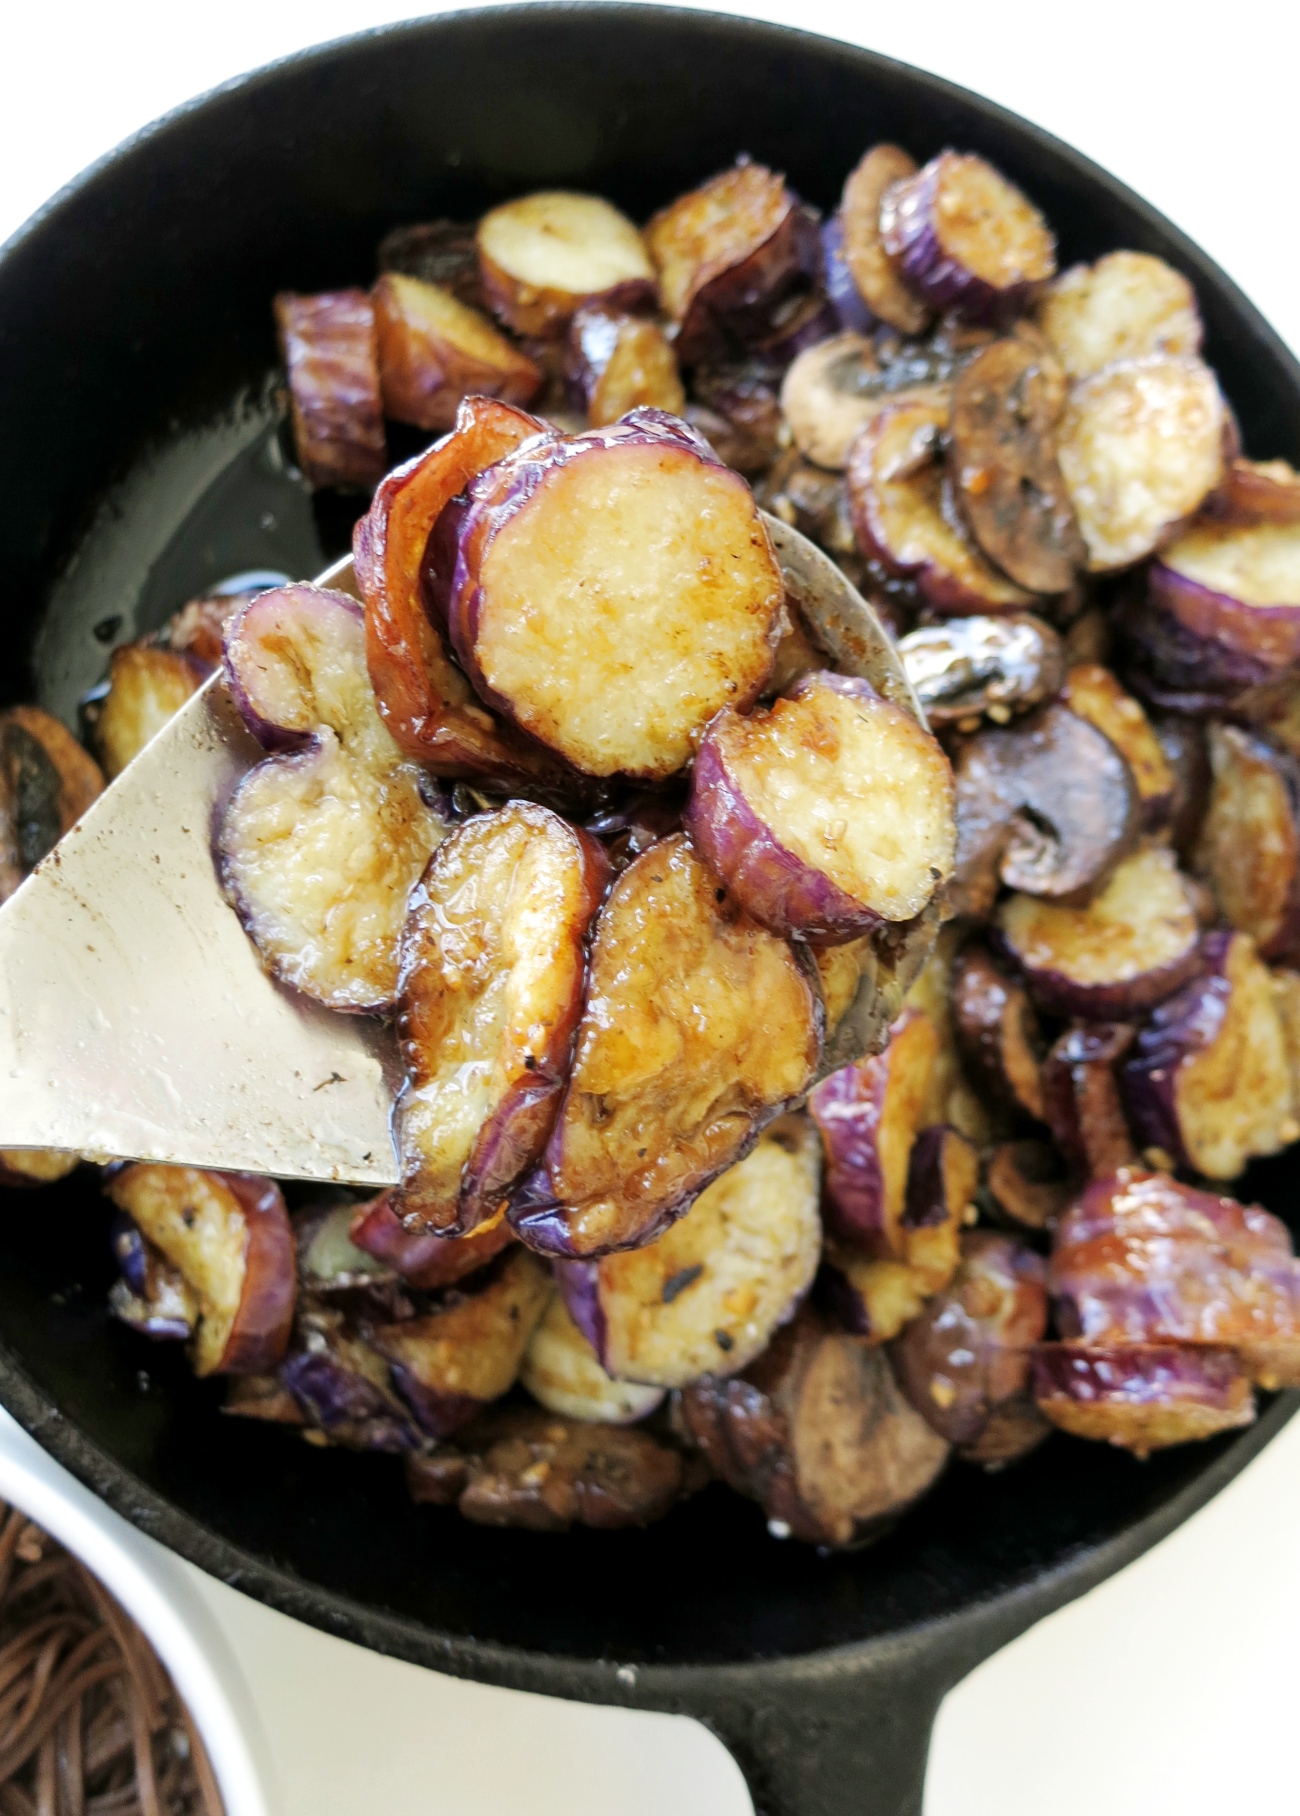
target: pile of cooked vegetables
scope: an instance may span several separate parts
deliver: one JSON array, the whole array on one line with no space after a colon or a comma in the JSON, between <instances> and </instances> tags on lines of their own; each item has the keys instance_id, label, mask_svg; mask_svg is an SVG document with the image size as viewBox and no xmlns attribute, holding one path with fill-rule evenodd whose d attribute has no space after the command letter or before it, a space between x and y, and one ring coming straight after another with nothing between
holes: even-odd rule
<instances>
[{"instance_id":1,"label":"pile of cooked vegetables","mask_svg":"<svg viewBox=\"0 0 1300 1816\"><path fill-rule=\"evenodd\" d=\"M375 490L354 534L356 596L304 584L188 605L158 634L114 651L91 736L114 775L217 664L264 751L227 806L215 841L223 886L272 976L333 1010L393 1016L408 1076L394 1122L404 1183L367 1203L339 1192L290 1214L274 1182L143 1164L111 1170L116 1316L148 1338L187 1342L196 1372L232 1376L228 1411L297 1427L309 1442L401 1454L413 1495L485 1522L549 1529L646 1523L714 1478L760 1503L773 1533L838 1547L871 1536L929 1487L951 1459L1001 1469L1059 1430L1140 1455L1250 1423L1257 1390L1300 1385L1300 1270L1284 1223L1222 1189L1300 1136L1300 474L1243 457L1187 279L1154 256L1121 250L1057 275L1054 234L1030 200L980 157L946 149L921 170L895 145L869 149L825 221L770 170L744 159L637 227L601 198L550 192L388 235L374 288L275 299L298 466L310 486ZM0 720L10 889L94 797L95 766L61 726L24 707ZM929 719L836 664L785 583L768 525L775 518L814 539L877 609ZM845 1066L836 1033L864 1002L888 1006L878 1050ZM386 421L442 436L389 472ZM57 1176L75 1157L7 1155L14 1182Z\"/></svg>"}]
</instances>

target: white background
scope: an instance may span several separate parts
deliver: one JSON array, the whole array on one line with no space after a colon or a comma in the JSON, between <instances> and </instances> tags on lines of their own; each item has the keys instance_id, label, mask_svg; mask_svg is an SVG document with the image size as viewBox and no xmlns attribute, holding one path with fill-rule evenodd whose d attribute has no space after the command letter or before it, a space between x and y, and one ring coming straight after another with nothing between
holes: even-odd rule
<instances>
[{"instance_id":1,"label":"white background","mask_svg":"<svg viewBox=\"0 0 1300 1816\"><path fill-rule=\"evenodd\" d=\"M1300 1584L1300 1419L1221 1498L1151 1555L991 1660L949 1698L940 1716L926 1797L926 1816L1151 1816L1300 1811L1294 1750ZM1300 257L1295 220L1297 10L1292 0L1205 11L1134 1L935 0L887 7L839 0L719 0L716 10L747 12L862 43L981 91L1073 142L1148 197L1223 264L1294 346L1300 347ZM737 1772L716 1742L686 1721L563 1705L441 1678L376 1658L300 1627L195 1574L244 1663L277 1759L286 1816L436 1816L742 1816L751 1808ZM5 100L0 111L0 238L80 169L140 125L196 92L309 43L409 15L409 8L355 0L119 0L57 5L10 1L0 18Z\"/></svg>"}]
</instances>

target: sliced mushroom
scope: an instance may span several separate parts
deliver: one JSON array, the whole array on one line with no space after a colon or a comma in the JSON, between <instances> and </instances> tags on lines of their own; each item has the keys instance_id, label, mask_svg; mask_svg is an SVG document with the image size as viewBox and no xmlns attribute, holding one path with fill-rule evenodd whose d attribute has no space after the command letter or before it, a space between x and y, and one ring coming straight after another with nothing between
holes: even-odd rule
<instances>
[{"instance_id":1,"label":"sliced mushroom","mask_svg":"<svg viewBox=\"0 0 1300 1816\"><path fill-rule=\"evenodd\" d=\"M1058 633L1042 620L1028 613L1004 617L978 616L951 619L915 630L899 641L898 652L933 729L951 725L974 731L981 716L999 724L1052 698L1060 687L1064 671L1062 643Z\"/></svg>"},{"instance_id":2,"label":"sliced mushroom","mask_svg":"<svg viewBox=\"0 0 1300 1816\"><path fill-rule=\"evenodd\" d=\"M838 471L847 467L850 448L864 427L888 404L922 390L928 396L935 388L924 379L914 376L910 367L882 366L872 342L859 334L846 333L824 340L802 352L787 371L781 390L781 406L797 447L818 466Z\"/></svg>"},{"instance_id":3,"label":"sliced mushroom","mask_svg":"<svg viewBox=\"0 0 1300 1816\"><path fill-rule=\"evenodd\" d=\"M1061 900L1079 896L1099 883L1136 841L1140 817L1139 797L1130 768L1113 744L1095 727L1055 703L1015 730L984 730L965 743L956 760L958 850L953 892L959 912L982 915L991 909L999 882L1041 898Z\"/></svg>"},{"instance_id":4,"label":"sliced mushroom","mask_svg":"<svg viewBox=\"0 0 1300 1816\"><path fill-rule=\"evenodd\" d=\"M1087 562L1087 553L1056 457L1056 427L1065 406L1065 375L1050 354L1023 337L996 341L967 363L955 380L950 421L949 468L966 522L986 555L1017 583L1038 594L1063 592Z\"/></svg>"}]
</instances>

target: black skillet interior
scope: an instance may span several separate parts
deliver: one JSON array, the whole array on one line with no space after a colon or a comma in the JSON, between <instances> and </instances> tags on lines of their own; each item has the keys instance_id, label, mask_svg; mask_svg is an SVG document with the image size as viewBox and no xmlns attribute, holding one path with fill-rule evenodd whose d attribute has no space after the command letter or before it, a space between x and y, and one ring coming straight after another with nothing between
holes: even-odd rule
<instances>
[{"instance_id":1,"label":"black skillet interior","mask_svg":"<svg viewBox=\"0 0 1300 1816\"><path fill-rule=\"evenodd\" d=\"M273 386L272 293L368 282L379 236L400 220L474 215L499 198L545 184L607 194L637 218L746 151L784 171L807 198L825 209L866 143L889 137L923 158L948 143L984 152L1037 199L1059 234L1063 263L1122 245L1160 252L1194 278L1208 325L1208 348L1254 455L1297 457L1300 370L1226 278L1158 216L1076 154L978 99L867 53L757 24L656 7L515 7L392 28L306 55L228 87L147 132L52 205L0 257L0 490L8 638L32 660L7 666L4 698L35 698L72 719L78 695L102 675L107 651L221 578L248 568L309 575L346 544L352 510L310 500L286 469ZM105 1318L106 1214L89 1169L63 1186L9 1201L0 1228L0 1397L57 1454L142 1525L223 1577L330 1629L433 1665L561 1693L699 1709L737 1745L764 1808L838 1809L843 1792L801 1793L772 1761L783 1744L753 1729L753 1708L779 1680L760 1661L792 1661L809 1685L834 1670L902 1673L928 1658L914 1701L917 1751L939 1692L984 1651L1145 1546L1234 1472L1291 1410L1284 1399L1245 1437L1137 1462L1057 1438L1021 1468L990 1478L960 1467L887 1540L860 1554L828 1558L770 1540L755 1509L713 1489L644 1534L543 1537L483 1530L408 1503L394 1462L311 1450L274 1430L218 1416L219 1390L192 1380L181 1357L134 1338ZM1283 1213L1296 1195L1293 1160L1258 1169L1245 1188ZM879 1809L913 1807L916 1762L892 1803L881 1778ZM835 1780L880 1767L862 1748Z\"/></svg>"}]
</instances>

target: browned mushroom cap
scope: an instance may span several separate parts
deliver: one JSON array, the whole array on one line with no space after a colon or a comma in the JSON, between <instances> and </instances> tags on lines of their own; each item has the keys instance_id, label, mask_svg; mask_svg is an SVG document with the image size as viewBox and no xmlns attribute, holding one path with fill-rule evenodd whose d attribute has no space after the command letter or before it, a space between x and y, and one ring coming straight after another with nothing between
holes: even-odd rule
<instances>
[{"instance_id":1,"label":"browned mushroom cap","mask_svg":"<svg viewBox=\"0 0 1300 1816\"><path fill-rule=\"evenodd\" d=\"M1047 594L1063 592L1086 563L1087 553L1057 461L1055 435L1066 397L1065 376L1049 352L1020 337L998 341L976 355L959 374L954 385L950 418L949 467L965 518L985 554L1014 580L1031 591Z\"/></svg>"},{"instance_id":2,"label":"browned mushroom cap","mask_svg":"<svg viewBox=\"0 0 1300 1816\"><path fill-rule=\"evenodd\" d=\"M407 1460L408 1487L414 1499L439 1504L457 1503L463 1515L477 1523L549 1531L562 1531L575 1524L611 1530L647 1524L666 1513L683 1490L683 1461L680 1453L644 1432L630 1427L565 1419L539 1407L508 1407L485 1415L456 1436L455 1443Z\"/></svg>"},{"instance_id":3,"label":"browned mushroom cap","mask_svg":"<svg viewBox=\"0 0 1300 1816\"><path fill-rule=\"evenodd\" d=\"M999 881L1028 894L1054 900L1077 897L1097 885L1134 843L1139 829L1139 799L1131 771L1113 744L1096 728L1055 703L1013 730L988 729L967 740L956 759L958 847L953 893L959 913L986 914L992 905Z\"/></svg>"},{"instance_id":4,"label":"browned mushroom cap","mask_svg":"<svg viewBox=\"0 0 1300 1816\"><path fill-rule=\"evenodd\" d=\"M1053 697L1061 686L1064 670L1062 639L1052 627L1029 613L1008 616L974 616L953 618L917 629L899 640L898 651L932 727L960 726L986 715L999 725Z\"/></svg>"},{"instance_id":5,"label":"browned mushroom cap","mask_svg":"<svg viewBox=\"0 0 1300 1816\"><path fill-rule=\"evenodd\" d=\"M834 1329L814 1310L806 1307L744 1374L726 1381L709 1376L683 1391L680 1403L681 1423L715 1470L737 1491L761 1502L773 1533L827 1545L843 1545L874 1536L931 1486L947 1459L948 1447L903 1398L884 1352Z\"/></svg>"}]
</instances>

